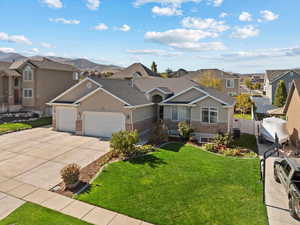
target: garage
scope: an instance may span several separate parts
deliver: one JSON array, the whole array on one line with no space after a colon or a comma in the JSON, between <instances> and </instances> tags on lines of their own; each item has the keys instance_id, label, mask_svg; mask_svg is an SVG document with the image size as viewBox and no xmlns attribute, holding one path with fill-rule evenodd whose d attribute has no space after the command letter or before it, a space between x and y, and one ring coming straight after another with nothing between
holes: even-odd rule
<instances>
[{"instance_id":1,"label":"garage","mask_svg":"<svg viewBox=\"0 0 300 225\"><path fill-rule=\"evenodd\" d=\"M70 107L57 107L56 110L57 125L57 129L60 131L71 132L75 132L76 126L77 113L77 109Z\"/></svg>"},{"instance_id":2,"label":"garage","mask_svg":"<svg viewBox=\"0 0 300 225\"><path fill-rule=\"evenodd\" d=\"M122 130L125 130L125 115L121 113L109 112L84 112L83 115L83 127L84 135L90 136L101 137L111 137L112 133Z\"/></svg>"}]
</instances>

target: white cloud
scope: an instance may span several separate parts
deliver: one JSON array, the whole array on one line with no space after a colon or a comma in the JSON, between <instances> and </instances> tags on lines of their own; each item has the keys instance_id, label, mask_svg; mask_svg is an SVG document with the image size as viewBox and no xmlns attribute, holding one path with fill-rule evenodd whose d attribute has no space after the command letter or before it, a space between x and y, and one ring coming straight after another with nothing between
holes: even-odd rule
<instances>
[{"instance_id":1,"label":"white cloud","mask_svg":"<svg viewBox=\"0 0 300 225\"><path fill-rule=\"evenodd\" d=\"M147 55L164 56L178 56L182 54L181 52L173 52L157 49L143 49L139 50L127 50L127 52L132 54L139 55Z\"/></svg>"},{"instance_id":2,"label":"white cloud","mask_svg":"<svg viewBox=\"0 0 300 225\"><path fill-rule=\"evenodd\" d=\"M63 6L62 2L60 1L62 0L42 0L42 3L46 4L48 7L53 8L62 8Z\"/></svg>"},{"instance_id":3,"label":"white cloud","mask_svg":"<svg viewBox=\"0 0 300 225\"><path fill-rule=\"evenodd\" d=\"M56 47L52 45L52 44L44 42L42 42L41 45L43 48L54 48Z\"/></svg>"},{"instance_id":4,"label":"white cloud","mask_svg":"<svg viewBox=\"0 0 300 225\"><path fill-rule=\"evenodd\" d=\"M248 26L240 27L236 27L234 28L234 32L232 33L232 37L235 38L245 39L248 38L258 36L260 32L260 30L256 28L252 25L246 25Z\"/></svg>"},{"instance_id":5,"label":"white cloud","mask_svg":"<svg viewBox=\"0 0 300 225\"><path fill-rule=\"evenodd\" d=\"M278 57L282 58L283 57L300 56L300 46L293 46L295 47L283 48L278 48L262 49L258 49L251 51L241 51L229 53L221 55L222 58L219 59L234 60L252 60L262 58L262 59L269 58L274 58Z\"/></svg>"},{"instance_id":6,"label":"white cloud","mask_svg":"<svg viewBox=\"0 0 300 225\"><path fill-rule=\"evenodd\" d=\"M80 21L79 20L75 20L75 19L70 20L63 18L50 18L49 21L52 22L66 24L76 24L74 25L80 24Z\"/></svg>"},{"instance_id":7,"label":"white cloud","mask_svg":"<svg viewBox=\"0 0 300 225\"><path fill-rule=\"evenodd\" d=\"M212 51L225 50L226 48L222 42L183 42L181 43L170 43L169 47L170 46L178 49L190 51Z\"/></svg>"},{"instance_id":8,"label":"white cloud","mask_svg":"<svg viewBox=\"0 0 300 225\"><path fill-rule=\"evenodd\" d=\"M39 49L38 48L34 48L30 50L34 53L39 53Z\"/></svg>"},{"instance_id":9,"label":"white cloud","mask_svg":"<svg viewBox=\"0 0 300 225\"><path fill-rule=\"evenodd\" d=\"M174 7L162 7L154 6L152 9L152 13L157 15L164 16L170 16L177 15L175 16L182 15L182 10L179 9Z\"/></svg>"},{"instance_id":10,"label":"white cloud","mask_svg":"<svg viewBox=\"0 0 300 225\"><path fill-rule=\"evenodd\" d=\"M204 30L205 29L214 32L223 32L229 29L230 27L226 25L224 21L216 21L215 19L211 18L204 19L191 17L185 17L181 22L182 26L187 28L200 29Z\"/></svg>"},{"instance_id":11,"label":"white cloud","mask_svg":"<svg viewBox=\"0 0 300 225\"><path fill-rule=\"evenodd\" d=\"M0 33L0 40L5 41L16 43L20 43L24 44L31 45L32 43L28 38L23 35L8 35L7 33L1 32Z\"/></svg>"},{"instance_id":12,"label":"white cloud","mask_svg":"<svg viewBox=\"0 0 300 225\"><path fill-rule=\"evenodd\" d=\"M15 53L16 52L14 48L2 47L0 47L0 52L9 53Z\"/></svg>"},{"instance_id":13,"label":"white cloud","mask_svg":"<svg viewBox=\"0 0 300 225\"><path fill-rule=\"evenodd\" d=\"M209 0L210 4L211 3L216 7L217 7L221 6L224 1L225 0Z\"/></svg>"},{"instance_id":14,"label":"white cloud","mask_svg":"<svg viewBox=\"0 0 300 225\"><path fill-rule=\"evenodd\" d=\"M213 42L203 43L199 41L205 38L214 38L218 37L218 34L214 32L210 32L201 30L189 29L175 29L173 30L168 30L164 32L147 32L145 35L145 40L166 45L174 48L191 51L196 51L217 50L221 50L226 48L222 43L218 42Z\"/></svg>"},{"instance_id":15,"label":"white cloud","mask_svg":"<svg viewBox=\"0 0 300 225\"><path fill-rule=\"evenodd\" d=\"M250 13L246 12L242 12L239 17L239 20L245 22L253 21L252 20L252 15Z\"/></svg>"},{"instance_id":16,"label":"white cloud","mask_svg":"<svg viewBox=\"0 0 300 225\"><path fill-rule=\"evenodd\" d=\"M102 23L99 24L94 27L95 30L108 30L108 26L106 24Z\"/></svg>"},{"instance_id":17,"label":"white cloud","mask_svg":"<svg viewBox=\"0 0 300 225\"><path fill-rule=\"evenodd\" d=\"M265 21L273 21L279 18L279 15L272 12L273 11L266 10L262 10L264 11L260 11L260 12L262 19L257 20L260 22Z\"/></svg>"},{"instance_id":18,"label":"white cloud","mask_svg":"<svg viewBox=\"0 0 300 225\"><path fill-rule=\"evenodd\" d=\"M115 29L125 32L127 32L131 30L131 27L129 25L125 24L120 27Z\"/></svg>"},{"instance_id":19,"label":"white cloud","mask_svg":"<svg viewBox=\"0 0 300 225\"><path fill-rule=\"evenodd\" d=\"M87 0L87 4L86 5L88 9L93 10L97 10L99 8L100 4L100 0Z\"/></svg>"},{"instance_id":20,"label":"white cloud","mask_svg":"<svg viewBox=\"0 0 300 225\"><path fill-rule=\"evenodd\" d=\"M176 7L180 7L182 3L192 2L196 3L202 1L200 0L137 0L134 2L134 6L138 7L139 6L149 3L158 3L166 5L172 5Z\"/></svg>"},{"instance_id":21,"label":"white cloud","mask_svg":"<svg viewBox=\"0 0 300 225\"><path fill-rule=\"evenodd\" d=\"M228 16L228 13L224 12L222 12L219 16L220 18L224 18Z\"/></svg>"}]
</instances>

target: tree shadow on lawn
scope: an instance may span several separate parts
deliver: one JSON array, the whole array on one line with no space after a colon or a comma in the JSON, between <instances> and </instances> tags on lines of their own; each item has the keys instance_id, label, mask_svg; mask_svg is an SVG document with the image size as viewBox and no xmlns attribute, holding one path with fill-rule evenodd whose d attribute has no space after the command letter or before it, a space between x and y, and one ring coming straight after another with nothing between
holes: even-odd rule
<instances>
[{"instance_id":1,"label":"tree shadow on lawn","mask_svg":"<svg viewBox=\"0 0 300 225\"><path fill-rule=\"evenodd\" d=\"M127 161L133 164L139 164L148 165L152 168L154 168L159 167L157 166L164 164L168 164L165 161L160 158L155 156L155 155L150 154L142 157L130 159L128 160Z\"/></svg>"},{"instance_id":2,"label":"tree shadow on lawn","mask_svg":"<svg viewBox=\"0 0 300 225\"><path fill-rule=\"evenodd\" d=\"M181 151L179 150L187 143L179 142L171 142L173 143L168 143L165 145L159 148L167 151L177 152Z\"/></svg>"}]
</instances>

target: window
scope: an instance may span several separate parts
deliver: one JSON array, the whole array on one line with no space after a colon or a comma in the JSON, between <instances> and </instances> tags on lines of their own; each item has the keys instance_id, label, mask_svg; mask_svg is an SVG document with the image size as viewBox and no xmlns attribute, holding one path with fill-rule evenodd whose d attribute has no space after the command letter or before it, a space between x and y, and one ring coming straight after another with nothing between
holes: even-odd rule
<instances>
[{"instance_id":1,"label":"window","mask_svg":"<svg viewBox=\"0 0 300 225\"><path fill-rule=\"evenodd\" d=\"M200 143L212 143L214 139L214 138L205 137L201 137L200 139Z\"/></svg>"},{"instance_id":2,"label":"window","mask_svg":"<svg viewBox=\"0 0 300 225\"><path fill-rule=\"evenodd\" d=\"M189 115L188 111L189 112L187 107L181 106L172 106L172 110L171 115L172 113L171 117L172 121L180 121L189 120Z\"/></svg>"},{"instance_id":3,"label":"window","mask_svg":"<svg viewBox=\"0 0 300 225\"><path fill-rule=\"evenodd\" d=\"M73 80L79 80L79 73L77 72L73 72Z\"/></svg>"},{"instance_id":4,"label":"window","mask_svg":"<svg viewBox=\"0 0 300 225\"><path fill-rule=\"evenodd\" d=\"M208 107L206 108L202 108L201 117L201 121L205 123L217 123L218 121L218 109L214 107Z\"/></svg>"},{"instance_id":5,"label":"window","mask_svg":"<svg viewBox=\"0 0 300 225\"><path fill-rule=\"evenodd\" d=\"M24 88L23 91L23 97L26 98L32 98L33 96L33 90L30 88Z\"/></svg>"},{"instance_id":6,"label":"window","mask_svg":"<svg viewBox=\"0 0 300 225\"><path fill-rule=\"evenodd\" d=\"M226 88L234 88L234 80L232 79L226 79Z\"/></svg>"},{"instance_id":7,"label":"window","mask_svg":"<svg viewBox=\"0 0 300 225\"><path fill-rule=\"evenodd\" d=\"M30 66L28 66L24 69L23 74L23 80L28 81L32 81L33 79L33 72Z\"/></svg>"}]
</instances>

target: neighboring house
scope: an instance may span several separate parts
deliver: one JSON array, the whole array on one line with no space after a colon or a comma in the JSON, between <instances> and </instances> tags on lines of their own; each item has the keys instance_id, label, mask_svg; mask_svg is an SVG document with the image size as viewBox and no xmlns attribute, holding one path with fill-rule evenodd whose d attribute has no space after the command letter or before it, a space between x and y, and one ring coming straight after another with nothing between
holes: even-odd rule
<instances>
[{"instance_id":1,"label":"neighboring house","mask_svg":"<svg viewBox=\"0 0 300 225\"><path fill-rule=\"evenodd\" d=\"M161 78L124 80L114 79L86 78L51 101L49 105L53 106L53 128L57 130L71 132L81 135L104 137L110 137L115 131L137 129L142 135L150 131L158 120L164 121L171 133L176 133L178 123L182 121L186 121L191 125L195 132L195 136L201 140L213 136L219 132L225 133L230 131L232 127L232 123L234 103L234 99L214 89L203 87L191 81L184 78L175 78L165 79Z\"/></svg>"},{"instance_id":2,"label":"neighboring house","mask_svg":"<svg viewBox=\"0 0 300 225\"><path fill-rule=\"evenodd\" d=\"M222 83L223 89L222 91L226 93L230 96L235 96L240 94L240 79L239 75L222 71L223 70L215 69L201 69L201 70L190 72L185 76L195 81L195 82L199 82L203 76L211 76L220 79Z\"/></svg>"},{"instance_id":3,"label":"neighboring house","mask_svg":"<svg viewBox=\"0 0 300 225\"><path fill-rule=\"evenodd\" d=\"M253 83L261 83L262 85L264 84L265 74L263 73L256 73L254 74L240 74L240 83L244 83L246 79L251 79L249 80Z\"/></svg>"},{"instance_id":4,"label":"neighboring house","mask_svg":"<svg viewBox=\"0 0 300 225\"><path fill-rule=\"evenodd\" d=\"M140 63L135 63L133 64L121 71L114 74L111 78L122 79L130 79L140 77L146 78L155 77L159 77L159 74L156 73L151 70L142 64Z\"/></svg>"},{"instance_id":5,"label":"neighboring house","mask_svg":"<svg viewBox=\"0 0 300 225\"><path fill-rule=\"evenodd\" d=\"M277 86L280 80L283 80L285 84L288 93L289 91L293 80L296 79L300 78L300 70L267 70L265 74L265 78L264 89L266 95L269 99L271 104L273 104L275 98L275 94Z\"/></svg>"},{"instance_id":6,"label":"neighboring house","mask_svg":"<svg viewBox=\"0 0 300 225\"><path fill-rule=\"evenodd\" d=\"M188 74L188 71L184 69L181 68L176 71L171 72L168 76L172 78L178 78L184 76Z\"/></svg>"},{"instance_id":7,"label":"neighboring house","mask_svg":"<svg viewBox=\"0 0 300 225\"><path fill-rule=\"evenodd\" d=\"M29 58L11 63L0 63L0 112L32 111L44 115L51 115L51 108L45 104L56 96L72 86L77 82L74 76L76 70L73 66L61 63L42 57L38 57L34 58Z\"/></svg>"},{"instance_id":8,"label":"neighboring house","mask_svg":"<svg viewBox=\"0 0 300 225\"><path fill-rule=\"evenodd\" d=\"M300 121L299 117L300 107L300 79L297 79L292 82L290 89L285 106L284 107L283 112L285 113L287 120L287 128L290 135L290 139L292 144L299 149L300 145Z\"/></svg>"}]
</instances>

